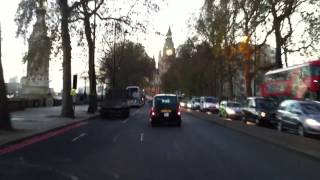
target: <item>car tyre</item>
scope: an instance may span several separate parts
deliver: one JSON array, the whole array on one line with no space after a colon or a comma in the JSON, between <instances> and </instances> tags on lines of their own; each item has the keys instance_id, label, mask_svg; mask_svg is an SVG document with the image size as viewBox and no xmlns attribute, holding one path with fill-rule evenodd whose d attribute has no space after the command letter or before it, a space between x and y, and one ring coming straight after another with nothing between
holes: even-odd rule
<instances>
[{"instance_id":1,"label":"car tyre","mask_svg":"<svg viewBox=\"0 0 320 180\"><path fill-rule=\"evenodd\" d=\"M283 126L281 121L280 120L277 124L277 130L280 132L284 131L283 130Z\"/></svg>"},{"instance_id":2,"label":"car tyre","mask_svg":"<svg viewBox=\"0 0 320 180\"><path fill-rule=\"evenodd\" d=\"M151 127L156 127L157 124L155 122L151 122Z\"/></svg>"},{"instance_id":3,"label":"car tyre","mask_svg":"<svg viewBox=\"0 0 320 180\"><path fill-rule=\"evenodd\" d=\"M241 119L244 124L247 124L247 118L244 116L242 116Z\"/></svg>"},{"instance_id":4,"label":"car tyre","mask_svg":"<svg viewBox=\"0 0 320 180\"><path fill-rule=\"evenodd\" d=\"M262 125L261 124L261 122L259 118L258 117L255 121L255 124L258 126Z\"/></svg>"},{"instance_id":5,"label":"car tyre","mask_svg":"<svg viewBox=\"0 0 320 180\"><path fill-rule=\"evenodd\" d=\"M300 124L298 127L298 135L304 137L306 136L305 130L303 126L303 125Z\"/></svg>"}]
</instances>

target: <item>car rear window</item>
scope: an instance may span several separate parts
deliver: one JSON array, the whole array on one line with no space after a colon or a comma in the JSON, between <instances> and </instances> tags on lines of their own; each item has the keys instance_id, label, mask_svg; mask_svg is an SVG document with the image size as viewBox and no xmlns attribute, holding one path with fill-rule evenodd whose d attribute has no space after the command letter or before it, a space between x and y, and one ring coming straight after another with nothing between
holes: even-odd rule
<instances>
[{"instance_id":1,"label":"car rear window","mask_svg":"<svg viewBox=\"0 0 320 180\"><path fill-rule=\"evenodd\" d=\"M230 102L228 102L227 105L229 107L241 107L240 103Z\"/></svg>"},{"instance_id":2,"label":"car rear window","mask_svg":"<svg viewBox=\"0 0 320 180\"><path fill-rule=\"evenodd\" d=\"M256 105L259 109L260 108L271 110L276 109L277 106L275 102L271 100L267 99L256 99Z\"/></svg>"},{"instance_id":3,"label":"car rear window","mask_svg":"<svg viewBox=\"0 0 320 180\"><path fill-rule=\"evenodd\" d=\"M177 102L177 97L173 96L158 96L156 97L155 98L155 107L162 108L176 108L178 103Z\"/></svg>"},{"instance_id":4,"label":"car rear window","mask_svg":"<svg viewBox=\"0 0 320 180\"><path fill-rule=\"evenodd\" d=\"M205 97L205 102L213 103L217 103L218 101L219 100L215 98L207 97L206 99Z\"/></svg>"}]
</instances>

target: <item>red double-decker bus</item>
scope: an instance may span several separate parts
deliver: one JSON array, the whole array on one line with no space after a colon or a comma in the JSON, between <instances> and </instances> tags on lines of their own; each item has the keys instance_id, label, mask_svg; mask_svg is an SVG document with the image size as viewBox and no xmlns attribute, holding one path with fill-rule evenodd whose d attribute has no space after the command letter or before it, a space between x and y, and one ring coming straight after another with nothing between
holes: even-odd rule
<instances>
[{"instance_id":1,"label":"red double-decker bus","mask_svg":"<svg viewBox=\"0 0 320 180\"><path fill-rule=\"evenodd\" d=\"M270 71L265 74L264 81L260 87L261 95L265 97L270 97L280 99L286 99L290 98L295 99L305 99L320 100L320 60L317 60L294 66L286 68L274 70Z\"/></svg>"}]
</instances>

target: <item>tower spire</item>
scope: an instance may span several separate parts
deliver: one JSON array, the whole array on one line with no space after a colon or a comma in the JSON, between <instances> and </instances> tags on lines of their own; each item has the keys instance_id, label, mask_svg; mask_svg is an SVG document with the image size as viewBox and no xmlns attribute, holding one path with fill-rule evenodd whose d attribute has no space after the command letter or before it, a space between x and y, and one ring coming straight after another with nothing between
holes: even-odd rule
<instances>
[{"instance_id":1,"label":"tower spire","mask_svg":"<svg viewBox=\"0 0 320 180\"><path fill-rule=\"evenodd\" d=\"M169 37L173 36L172 35L171 28L170 25L166 36Z\"/></svg>"}]
</instances>

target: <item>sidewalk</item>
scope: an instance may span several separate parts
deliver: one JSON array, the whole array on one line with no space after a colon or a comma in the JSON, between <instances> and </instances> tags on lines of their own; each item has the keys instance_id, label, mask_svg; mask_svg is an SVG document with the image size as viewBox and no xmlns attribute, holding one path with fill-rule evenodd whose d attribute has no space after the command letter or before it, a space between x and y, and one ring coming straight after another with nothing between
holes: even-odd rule
<instances>
[{"instance_id":1,"label":"sidewalk","mask_svg":"<svg viewBox=\"0 0 320 180\"><path fill-rule=\"evenodd\" d=\"M239 121L230 121L222 119L215 115L208 115L204 113L185 110L185 112L191 115L214 123L234 130L259 139L279 146L285 148L293 150L304 154L320 160L320 141L316 139L302 137L295 135L287 133L281 132L276 131L278 130L261 127L257 127L253 125L246 125Z\"/></svg>"},{"instance_id":2,"label":"sidewalk","mask_svg":"<svg viewBox=\"0 0 320 180\"><path fill-rule=\"evenodd\" d=\"M76 106L75 111L75 118L64 118L60 117L61 110L61 106L55 107L29 108L23 111L11 112L11 120L14 130L15 131L0 131L0 146L29 137L35 135L46 132L53 129L61 127L78 122L89 119L97 115L98 114L87 114L87 104L82 106Z\"/></svg>"}]
</instances>

